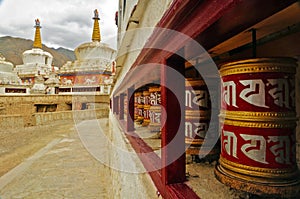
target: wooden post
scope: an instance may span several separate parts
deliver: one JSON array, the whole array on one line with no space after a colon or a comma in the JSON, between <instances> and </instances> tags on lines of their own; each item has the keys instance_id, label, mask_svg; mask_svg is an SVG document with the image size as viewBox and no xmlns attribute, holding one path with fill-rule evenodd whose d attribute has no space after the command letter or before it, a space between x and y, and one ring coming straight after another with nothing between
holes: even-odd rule
<instances>
[{"instance_id":1,"label":"wooden post","mask_svg":"<svg viewBox=\"0 0 300 199\"><path fill-rule=\"evenodd\" d=\"M120 94L119 101L119 118L120 120L124 120L124 94L122 94L124 93Z\"/></svg>"},{"instance_id":2,"label":"wooden post","mask_svg":"<svg viewBox=\"0 0 300 199\"><path fill-rule=\"evenodd\" d=\"M116 107L116 111L115 111L118 116L119 112L119 98L121 97L117 96L114 98L116 98L115 102L117 103L115 103L116 105L115 109Z\"/></svg>"},{"instance_id":3,"label":"wooden post","mask_svg":"<svg viewBox=\"0 0 300 199\"><path fill-rule=\"evenodd\" d=\"M163 184L167 185L168 184L181 183L185 181L185 135L184 131L185 117L185 106L184 104L185 100L184 96L185 96L184 59L178 55L174 55L166 61L166 67L163 67L161 75L161 91L162 105L165 110L166 111L162 111L162 121L166 121L162 129L162 180ZM178 72L177 75L174 75L174 69Z\"/></svg>"},{"instance_id":4,"label":"wooden post","mask_svg":"<svg viewBox=\"0 0 300 199\"><path fill-rule=\"evenodd\" d=\"M126 126L126 130L127 132L132 131L134 131L134 89L135 88L131 87L127 89L127 115Z\"/></svg>"}]
</instances>

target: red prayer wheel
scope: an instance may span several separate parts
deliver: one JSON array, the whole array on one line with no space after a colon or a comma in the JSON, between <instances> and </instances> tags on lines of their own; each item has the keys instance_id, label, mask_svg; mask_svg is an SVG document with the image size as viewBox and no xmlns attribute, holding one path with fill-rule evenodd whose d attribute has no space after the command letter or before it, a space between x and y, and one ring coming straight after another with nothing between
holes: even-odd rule
<instances>
[{"instance_id":1,"label":"red prayer wheel","mask_svg":"<svg viewBox=\"0 0 300 199\"><path fill-rule=\"evenodd\" d=\"M144 108L144 104L143 91L139 91L141 92L138 92L137 101L137 118L136 122L140 124L142 123L144 118L143 114Z\"/></svg>"},{"instance_id":2,"label":"red prayer wheel","mask_svg":"<svg viewBox=\"0 0 300 199\"><path fill-rule=\"evenodd\" d=\"M249 192L254 194L270 196L290 197L300 194L300 184L299 173L296 162L296 137L295 84L296 60L289 58L260 58L239 61L228 63L221 66L220 72L222 80L221 91L221 110L220 114L221 132L221 154L219 163L216 167L215 172L217 179L223 183L233 188Z\"/></svg>"},{"instance_id":3,"label":"red prayer wheel","mask_svg":"<svg viewBox=\"0 0 300 199\"><path fill-rule=\"evenodd\" d=\"M134 94L134 120L136 121L138 119L139 113L139 107L138 107L141 95L142 95L142 92L140 92L136 91Z\"/></svg>"},{"instance_id":4,"label":"red prayer wheel","mask_svg":"<svg viewBox=\"0 0 300 199\"><path fill-rule=\"evenodd\" d=\"M126 98L128 98L126 94L124 97L124 116L126 119L127 115L128 103L128 99Z\"/></svg>"},{"instance_id":5,"label":"red prayer wheel","mask_svg":"<svg viewBox=\"0 0 300 199\"><path fill-rule=\"evenodd\" d=\"M186 117L185 124L185 133L186 153L193 155L201 155L199 152L205 138L210 140L209 136L205 137L210 124L211 108L211 104L208 89L204 81L204 80L197 78L193 79L188 77L185 84L186 88L185 95L185 119ZM203 148L200 150L205 153L211 155L219 152L215 148L209 151Z\"/></svg>"},{"instance_id":6,"label":"red prayer wheel","mask_svg":"<svg viewBox=\"0 0 300 199\"><path fill-rule=\"evenodd\" d=\"M149 117L150 108L151 104L150 106L150 94L149 90L144 90L146 91L143 91L144 102L143 117L144 117L143 124L141 125L146 126L150 124L150 115Z\"/></svg>"},{"instance_id":7,"label":"red prayer wheel","mask_svg":"<svg viewBox=\"0 0 300 199\"><path fill-rule=\"evenodd\" d=\"M161 129L161 87L159 86L150 86L149 89L149 95L150 93L149 100L150 107L149 112L150 123L149 125L151 132L158 133L160 133Z\"/></svg>"}]
</instances>

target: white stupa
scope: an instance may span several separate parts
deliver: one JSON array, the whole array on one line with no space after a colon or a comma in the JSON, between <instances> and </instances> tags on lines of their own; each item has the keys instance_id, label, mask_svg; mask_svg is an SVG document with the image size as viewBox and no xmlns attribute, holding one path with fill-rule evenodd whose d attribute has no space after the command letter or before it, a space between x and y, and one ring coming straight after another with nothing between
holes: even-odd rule
<instances>
[{"instance_id":1,"label":"white stupa","mask_svg":"<svg viewBox=\"0 0 300 199\"><path fill-rule=\"evenodd\" d=\"M42 49L42 44L40 30L41 28L39 19L35 19L35 25L34 27L36 28L34 41L33 46L33 48L24 52L22 57L23 61L23 65L17 65L15 71L17 72L23 83L28 84L33 84L36 77L40 75L43 77L47 78L50 73L51 73L52 69L52 63L53 57L50 53L43 50Z\"/></svg>"},{"instance_id":2,"label":"white stupa","mask_svg":"<svg viewBox=\"0 0 300 199\"><path fill-rule=\"evenodd\" d=\"M93 20L94 18L94 24L91 42L84 43L80 45L75 49L76 61L72 62L67 62L60 70L60 77L62 85L67 86L75 86L90 87L95 86L101 87L100 94L104 92L109 93L111 89L106 89L111 86L112 80L112 76L115 70L114 60L116 52L115 50L109 47L109 45L101 42L101 37L99 23L100 18L97 10L95 10Z\"/></svg>"},{"instance_id":3,"label":"white stupa","mask_svg":"<svg viewBox=\"0 0 300 199\"><path fill-rule=\"evenodd\" d=\"M0 84L5 85L16 85L20 84L20 79L14 71L13 73L13 64L10 62L5 61L5 57L0 53Z\"/></svg>"}]
</instances>

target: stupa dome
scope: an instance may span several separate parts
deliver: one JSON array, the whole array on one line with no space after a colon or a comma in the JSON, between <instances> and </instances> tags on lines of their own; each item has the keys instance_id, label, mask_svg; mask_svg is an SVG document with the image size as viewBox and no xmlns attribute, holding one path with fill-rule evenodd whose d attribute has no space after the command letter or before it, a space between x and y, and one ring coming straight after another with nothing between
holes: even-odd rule
<instances>
[{"instance_id":1,"label":"stupa dome","mask_svg":"<svg viewBox=\"0 0 300 199\"><path fill-rule=\"evenodd\" d=\"M5 57L0 53L0 72L12 72L13 68L13 64L10 62L5 61Z\"/></svg>"}]
</instances>

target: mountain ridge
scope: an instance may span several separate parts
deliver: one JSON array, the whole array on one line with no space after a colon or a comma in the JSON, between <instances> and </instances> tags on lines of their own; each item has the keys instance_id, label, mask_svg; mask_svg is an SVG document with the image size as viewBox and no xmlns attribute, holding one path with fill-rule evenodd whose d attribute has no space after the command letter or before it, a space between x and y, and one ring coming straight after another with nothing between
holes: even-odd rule
<instances>
[{"instance_id":1,"label":"mountain ridge","mask_svg":"<svg viewBox=\"0 0 300 199\"><path fill-rule=\"evenodd\" d=\"M14 66L23 64L22 57L22 55L24 51L32 49L33 43L33 41L29 39L25 39L16 37L6 36L2 36L4 37L0 37L0 53L7 59L5 60L11 62L15 65ZM48 52L52 54L53 58L53 62L54 66L60 67L68 61L73 61L75 60L75 56L74 51L62 47L56 48L52 48L48 47L44 44L42 47L43 50Z\"/></svg>"}]
</instances>

